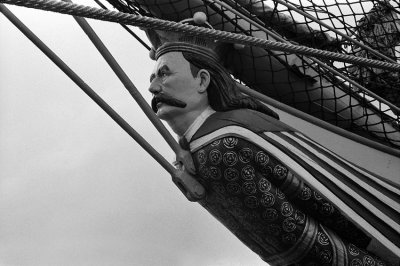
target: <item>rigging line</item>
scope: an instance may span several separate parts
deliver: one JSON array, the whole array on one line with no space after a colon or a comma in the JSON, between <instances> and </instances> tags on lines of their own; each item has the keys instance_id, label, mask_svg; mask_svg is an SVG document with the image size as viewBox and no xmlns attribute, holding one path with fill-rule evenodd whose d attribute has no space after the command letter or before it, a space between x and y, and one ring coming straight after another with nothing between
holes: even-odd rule
<instances>
[{"instance_id":1,"label":"rigging line","mask_svg":"<svg viewBox=\"0 0 400 266\"><path fill-rule=\"evenodd\" d=\"M129 33L140 43L148 50L151 50L151 47L147 44L135 33L125 25L120 23L121 26ZM108 10L106 6L102 4L99 0L94 0L100 7L106 10Z\"/></svg>"},{"instance_id":2,"label":"rigging line","mask_svg":"<svg viewBox=\"0 0 400 266\"><path fill-rule=\"evenodd\" d=\"M148 17L107 10L60 1L48 0L0 0L0 3L4 3L50 11L106 21L122 23L140 27L179 32L183 32L190 35L201 36L224 41L229 42L255 46L275 50L319 57L327 59L384 69L398 71L400 70L400 64L352 56L350 55L321 50L304 46L299 46L273 41L217 30L205 28L169 21Z\"/></svg>"},{"instance_id":3,"label":"rigging line","mask_svg":"<svg viewBox=\"0 0 400 266\"><path fill-rule=\"evenodd\" d=\"M164 125L156 115L139 91L122 68L115 59L111 53L97 35L89 24L85 19L80 17L74 16L74 18L79 25L89 38L93 44L103 57L119 79L140 107L150 121L156 128L160 133L171 148L176 154L181 156L185 158L185 165L189 166L190 162L186 162L189 158L188 151L183 151L182 149ZM193 164L189 167L194 168ZM71 0L63 0L68 2Z\"/></svg>"},{"instance_id":4,"label":"rigging line","mask_svg":"<svg viewBox=\"0 0 400 266\"><path fill-rule=\"evenodd\" d=\"M286 3L285 1L279 0L274 0L274 1L287 7L287 8L292 10L317 23L334 32L350 42L357 44L360 47L367 50L375 55L380 57L381 58L393 63L396 63L396 61L380 53L369 47L358 41L339 31L333 27L329 25L309 14L303 11L302 11L298 8L290 3Z\"/></svg>"},{"instance_id":5,"label":"rigging line","mask_svg":"<svg viewBox=\"0 0 400 266\"><path fill-rule=\"evenodd\" d=\"M55 64L77 85L95 102L128 134L147 152L168 172L172 175L177 170L160 154L135 130L110 106L91 88L69 67L47 46L25 25L8 9L2 4L0 4L0 10L8 19L13 24L30 40Z\"/></svg>"},{"instance_id":6,"label":"rigging line","mask_svg":"<svg viewBox=\"0 0 400 266\"><path fill-rule=\"evenodd\" d=\"M74 18L82 29L86 34L100 53L117 76L148 118L156 128L172 149L175 153L180 161L182 161L189 171L193 174L195 173L195 168L189 151L183 150L164 125L156 115L152 109L135 86L122 68L104 44L85 19L81 17L74 16ZM71 0L63 0L68 2Z\"/></svg>"},{"instance_id":7,"label":"rigging line","mask_svg":"<svg viewBox=\"0 0 400 266\"><path fill-rule=\"evenodd\" d=\"M388 154L400 157L400 150L396 149L380 143L373 141L350 132L341 128L335 126L325 121L316 118L312 116L280 102L273 99L265 95L253 90L242 84L236 83L241 92L249 96L255 97L263 102L287 113L311 123L319 127L320 127L344 137L370 147Z\"/></svg>"},{"instance_id":8,"label":"rigging line","mask_svg":"<svg viewBox=\"0 0 400 266\"><path fill-rule=\"evenodd\" d=\"M251 36L251 35L248 30L245 29L240 25L233 20L236 18L232 18L225 14L221 7L214 3L214 1L206 0L202 0L204 4L220 15L224 19L234 25L236 29L237 29L245 35L247 36ZM263 49L268 53L269 56L273 57L277 60L283 65L290 67L286 62L284 59L280 58L280 56L267 49ZM271 31L270 32L272 37L276 37L279 38L279 37L275 32Z\"/></svg>"},{"instance_id":9,"label":"rigging line","mask_svg":"<svg viewBox=\"0 0 400 266\"><path fill-rule=\"evenodd\" d=\"M324 73L331 78L338 79L332 75L333 74L340 77L365 93L391 108L391 109L397 113L400 113L400 108L378 95L369 90L357 82L349 78L339 71L314 57L310 57L310 59L322 67L329 71ZM290 42L286 40L282 37L266 28L258 22L255 21L251 18L249 18L233 8L230 5L218 0L203 0L210 3L214 2L225 8L234 14L245 20L251 24L257 27L268 35L269 35L281 42L290 44ZM347 87L342 81L342 84L349 93L353 90ZM359 96L363 99L366 97Z\"/></svg>"},{"instance_id":10,"label":"rigging line","mask_svg":"<svg viewBox=\"0 0 400 266\"><path fill-rule=\"evenodd\" d=\"M343 14L340 16L336 15L333 13L323 9L318 5L309 1L313 8L315 9L311 9L310 7L310 10L316 13L320 13L328 15L328 17L332 22L334 18L335 19L340 23L341 23L343 28L342 28L346 33L348 32L357 37L361 37L356 33L356 31L352 29L353 26L349 23L345 21ZM370 45L369 41L368 43L367 41L366 43Z\"/></svg>"}]
</instances>

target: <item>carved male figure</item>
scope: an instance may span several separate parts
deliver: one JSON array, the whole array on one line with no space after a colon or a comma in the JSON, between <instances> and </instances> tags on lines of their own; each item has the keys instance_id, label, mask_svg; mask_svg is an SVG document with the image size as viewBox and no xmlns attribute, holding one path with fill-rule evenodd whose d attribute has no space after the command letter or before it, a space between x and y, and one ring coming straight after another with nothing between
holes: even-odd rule
<instances>
[{"instance_id":1,"label":"carved male figure","mask_svg":"<svg viewBox=\"0 0 400 266\"><path fill-rule=\"evenodd\" d=\"M370 209L357 202L358 198L351 195L362 195L371 202L377 200L364 192L372 187L361 187L349 181L368 178L370 174L348 163L284 123L280 122L277 114L261 103L240 93L235 82L220 63L216 54L206 47L189 42L176 41L163 43L156 51L156 64L150 79L151 83L149 90L153 94L152 107L158 117L166 121L175 133L182 139L181 143L190 143L185 149L190 149L197 172L196 177L206 190L206 197L199 202L246 245L271 265L387 265L374 254L386 254L385 243L389 245L399 240L391 237L392 228L372 214ZM374 241L381 232L386 232L383 242ZM386 209L381 211L389 217L392 212ZM348 189L343 193L343 183ZM384 255L386 260L390 255Z\"/></svg>"}]
</instances>

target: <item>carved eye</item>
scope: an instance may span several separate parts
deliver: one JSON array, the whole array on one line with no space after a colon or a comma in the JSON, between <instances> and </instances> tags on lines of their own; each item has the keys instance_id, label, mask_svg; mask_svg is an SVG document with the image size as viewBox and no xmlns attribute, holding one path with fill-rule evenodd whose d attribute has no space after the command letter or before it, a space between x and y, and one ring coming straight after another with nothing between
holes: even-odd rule
<instances>
[{"instance_id":1,"label":"carved eye","mask_svg":"<svg viewBox=\"0 0 400 266\"><path fill-rule=\"evenodd\" d=\"M162 71L159 73L159 77L162 78L166 77L168 73L166 71Z\"/></svg>"},{"instance_id":2,"label":"carved eye","mask_svg":"<svg viewBox=\"0 0 400 266\"><path fill-rule=\"evenodd\" d=\"M163 79L169 75L169 70L168 68L164 66L165 67L160 68L157 74L159 78Z\"/></svg>"}]
</instances>

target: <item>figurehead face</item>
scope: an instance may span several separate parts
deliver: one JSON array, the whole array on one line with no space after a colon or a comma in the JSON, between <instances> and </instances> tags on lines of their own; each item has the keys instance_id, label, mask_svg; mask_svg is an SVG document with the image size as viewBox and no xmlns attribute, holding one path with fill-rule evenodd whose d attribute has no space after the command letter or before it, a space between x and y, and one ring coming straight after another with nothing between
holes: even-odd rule
<instances>
[{"instance_id":1,"label":"figurehead face","mask_svg":"<svg viewBox=\"0 0 400 266\"><path fill-rule=\"evenodd\" d=\"M189 116L195 116L200 114L208 105L207 89L210 81L210 75L207 70L201 69L194 76L191 70L191 66L180 51L171 51L158 56L154 69L150 77L150 86L149 90L153 95L152 104L152 108L159 118L169 122L180 118L184 119Z\"/></svg>"},{"instance_id":2,"label":"figurehead face","mask_svg":"<svg viewBox=\"0 0 400 266\"><path fill-rule=\"evenodd\" d=\"M159 118L168 122L175 132L174 126L180 118L189 121L193 120L199 116L203 110L209 106L216 111L227 111L235 109L246 108L256 110L277 118L277 114L258 101L242 94L227 70L223 66L232 50L231 45L197 36L190 36L183 33L161 31L148 29L146 32L153 46L149 56L156 61L156 65L151 76L151 84L149 90L153 95L152 108ZM213 28L203 18L205 27ZM201 24L198 19L192 18L194 24Z\"/></svg>"},{"instance_id":3,"label":"figurehead face","mask_svg":"<svg viewBox=\"0 0 400 266\"><path fill-rule=\"evenodd\" d=\"M156 61L156 65L151 76L151 80L150 91L154 96L152 103L152 108L157 114L159 118L167 121L171 125L170 121L178 116L185 114L188 116L200 115L202 111L209 106L209 98L208 96L211 76L213 76L213 71L207 66L218 64L219 59L218 52L219 42L199 36L188 35L184 33L147 29L146 33L153 46L149 56ZM204 13L196 13L193 19L187 19L180 22L186 24L193 24L197 26L208 28L213 28L206 20L207 19ZM192 63L191 57L200 58L206 63L200 67Z\"/></svg>"}]
</instances>

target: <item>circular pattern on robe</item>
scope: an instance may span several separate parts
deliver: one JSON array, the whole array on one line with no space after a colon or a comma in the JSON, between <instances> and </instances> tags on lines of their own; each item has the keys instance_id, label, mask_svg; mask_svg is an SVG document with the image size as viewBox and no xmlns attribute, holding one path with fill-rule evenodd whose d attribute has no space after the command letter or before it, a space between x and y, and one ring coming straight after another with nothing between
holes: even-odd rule
<instances>
[{"instance_id":1,"label":"circular pattern on robe","mask_svg":"<svg viewBox=\"0 0 400 266\"><path fill-rule=\"evenodd\" d=\"M238 142L238 138L234 137L227 137L223 138L223 143L226 148L230 149L234 148L237 144Z\"/></svg>"},{"instance_id":2,"label":"circular pattern on robe","mask_svg":"<svg viewBox=\"0 0 400 266\"><path fill-rule=\"evenodd\" d=\"M218 140L214 140L211 144L212 147L218 146L220 144L221 140L219 138Z\"/></svg>"},{"instance_id":3,"label":"circular pattern on robe","mask_svg":"<svg viewBox=\"0 0 400 266\"><path fill-rule=\"evenodd\" d=\"M360 254L360 251L358 247L353 244L349 244L348 249L349 253L354 256L356 256Z\"/></svg>"},{"instance_id":4,"label":"circular pattern on robe","mask_svg":"<svg viewBox=\"0 0 400 266\"><path fill-rule=\"evenodd\" d=\"M288 202L283 202L281 206L281 214L286 217L287 217L291 215L292 215L293 211L293 209L292 205Z\"/></svg>"},{"instance_id":5,"label":"circular pattern on robe","mask_svg":"<svg viewBox=\"0 0 400 266\"><path fill-rule=\"evenodd\" d=\"M238 183L232 182L233 183L228 183L226 186L227 191L232 194L237 195L235 194L240 194L241 192L241 187Z\"/></svg>"},{"instance_id":6,"label":"circular pattern on robe","mask_svg":"<svg viewBox=\"0 0 400 266\"><path fill-rule=\"evenodd\" d=\"M253 151L249 148L244 148L239 151L239 160L243 163L249 163L251 160L253 156Z\"/></svg>"},{"instance_id":7,"label":"circular pattern on robe","mask_svg":"<svg viewBox=\"0 0 400 266\"><path fill-rule=\"evenodd\" d=\"M319 242L321 245L325 245L324 246L329 244L329 240L328 236L324 233L322 232L318 232L317 237L318 244Z\"/></svg>"},{"instance_id":8,"label":"circular pattern on robe","mask_svg":"<svg viewBox=\"0 0 400 266\"><path fill-rule=\"evenodd\" d=\"M329 250L325 250L325 249L321 251L319 255L320 259L322 263L330 263L332 260L332 252Z\"/></svg>"},{"instance_id":9,"label":"circular pattern on robe","mask_svg":"<svg viewBox=\"0 0 400 266\"><path fill-rule=\"evenodd\" d=\"M305 223L306 217L304 213L298 210L296 210L294 215L296 223L297 224L299 224L300 225Z\"/></svg>"},{"instance_id":10,"label":"circular pattern on robe","mask_svg":"<svg viewBox=\"0 0 400 266\"><path fill-rule=\"evenodd\" d=\"M322 196L318 193L315 191L312 193L314 194L314 198L317 200L321 200L322 198Z\"/></svg>"},{"instance_id":11,"label":"circular pattern on robe","mask_svg":"<svg viewBox=\"0 0 400 266\"><path fill-rule=\"evenodd\" d=\"M230 151L226 152L223 156L223 161L226 166L232 166L236 164L238 160L238 158L237 154L233 151Z\"/></svg>"},{"instance_id":12,"label":"circular pattern on robe","mask_svg":"<svg viewBox=\"0 0 400 266\"><path fill-rule=\"evenodd\" d=\"M286 177L288 171L287 168L282 165L278 164L274 167L274 168L273 172L275 177L279 178L277 179L282 179Z\"/></svg>"},{"instance_id":13,"label":"circular pattern on robe","mask_svg":"<svg viewBox=\"0 0 400 266\"><path fill-rule=\"evenodd\" d=\"M275 202L275 198L273 194L269 192L266 192L262 194L261 199L261 204L266 207L271 207L273 206Z\"/></svg>"},{"instance_id":14,"label":"circular pattern on robe","mask_svg":"<svg viewBox=\"0 0 400 266\"><path fill-rule=\"evenodd\" d=\"M353 266L363 266L363 264L361 260L357 258L356 258L352 259L352 260L350 265Z\"/></svg>"},{"instance_id":15,"label":"circular pattern on robe","mask_svg":"<svg viewBox=\"0 0 400 266\"><path fill-rule=\"evenodd\" d=\"M210 151L209 156L210 163L214 165L218 165L222 160L222 155L220 151L216 149L214 149Z\"/></svg>"},{"instance_id":16,"label":"circular pattern on robe","mask_svg":"<svg viewBox=\"0 0 400 266\"><path fill-rule=\"evenodd\" d=\"M363 258L363 265L368 266L375 266L375 260L369 255L365 255Z\"/></svg>"},{"instance_id":17,"label":"circular pattern on robe","mask_svg":"<svg viewBox=\"0 0 400 266\"><path fill-rule=\"evenodd\" d=\"M312 194L311 189L309 188L310 187L304 186L298 196L301 200L309 200L311 198Z\"/></svg>"},{"instance_id":18,"label":"circular pattern on robe","mask_svg":"<svg viewBox=\"0 0 400 266\"><path fill-rule=\"evenodd\" d=\"M233 168L226 168L224 172L224 178L228 181L234 181L238 179L239 177L239 171L237 169Z\"/></svg>"},{"instance_id":19,"label":"circular pattern on robe","mask_svg":"<svg viewBox=\"0 0 400 266\"><path fill-rule=\"evenodd\" d=\"M250 181L248 182L244 182L242 186L243 192L244 194L249 195L257 193L256 192L256 188L257 190L255 182Z\"/></svg>"},{"instance_id":20,"label":"circular pattern on robe","mask_svg":"<svg viewBox=\"0 0 400 266\"><path fill-rule=\"evenodd\" d=\"M280 189L276 189L276 194L277 198L281 199L285 199L285 195Z\"/></svg>"},{"instance_id":21,"label":"circular pattern on robe","mask_svg":"<svg viewBox=\"0 0 400 266\"><path fill-rule=\"evenodd\" d=\"M269 160L269 156L265 153L262 151L260 151L256 153L255 159L256 163L263 165L264 165L268 164Z\"/></svg>"},{"instance_id":22,"label":"circular pattern on robe","mask_svg":"<svg viewBox=\"0 0 400 266\"><path fill-rule=\"evenodd\" d=\"M257 208L258 204L258 200L257 197L253 196L247 196L249 197L245 197L244 202L247 207L252 209Z\"/></svg>"},{"instance_id":23,"label":"circular pattern on robe","mask_svg":"<svg viewBox=\"0 0 400 266\"><path fill-rule=\"evenodd\" d=\"M379 266L385 266L385 263L379 259L377 257L376 260L376 265Z\"/></svg>"},{"instance_id":24,"label":"circular pattern on robe","mask_svg":"<svg viewBox=\"0 0 400 266\"><path fill-rule=\"evenodd\" d=\"M272 208L267 208L262 214L263 219L267 221L267 222L271 222L275 221L278 217L278 213L277 210L276 210Z\"/></svg>"},{"instance_id":25,"label":"circular pattern on robe","mask_svg":"<svg viewBox=\"0 0 400 266\"><path fill-rule=\"evenodd\" d=\"M201 164L205 164L207 159L207 158L206 154L204 150L199 150L197 153L197 159L200 165Z\"/></svg>"},{"instance_id":26,"label":"circular pattern on robe","mask_svg":"<svg viewBox=\"0 0 400 266\"><path fill-rule=\"evenodd\" d=\"M333 205L327 202L326 202L322 204L320 211L321 214L327 216L331 215L334 211L334 209Z\"/></svg>"},{"instance_id":27,"label":"circular pattern on robe","mask_svg":"<svg viewBox=\"0 0 400 266\"><path fill-rule=\"evenodd\" d=\"M266 192L270 190L271 188L271 182L269 181L265 178L261 178L258 183L259 189L262 192Z\"/></svg>"},{"instance_id":28,"label":"circular pattern on robe","mask_svg":"<svg viewBox=\"0 0 400 266\"><path fill-rule=\"evenodd\" d=\"M293 232L296 228L296 226L294 218L290 217L289 217L285 219L282 224L282 227L284 231L290 233L288 232Z\"/></svg>"},{"instance_id":29,"label":"circular pattern on robe","mask_svg":"<svg viewBox=\"0 0 400 266\"><path fill-rule=\"evenodd\" d=\"M221 172L219 168L215 167L213 167L213 166L209 168L210 172L210 177L215 180L217 180L221 178Z\"/></svg>"},{"instance_id":30,"label":"circular pattern on robe","mask_svg":"<svg viewBox=\"0 0 400 266\"><path fill-rule=\"evenodd\" d=\"M242 178L245 180L253 180L255 176L255 170L253 166L249 165L248 165L243 168L242 167L241 174Z\"/></svg>"}]
</instances>

